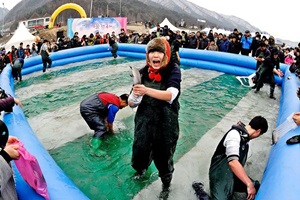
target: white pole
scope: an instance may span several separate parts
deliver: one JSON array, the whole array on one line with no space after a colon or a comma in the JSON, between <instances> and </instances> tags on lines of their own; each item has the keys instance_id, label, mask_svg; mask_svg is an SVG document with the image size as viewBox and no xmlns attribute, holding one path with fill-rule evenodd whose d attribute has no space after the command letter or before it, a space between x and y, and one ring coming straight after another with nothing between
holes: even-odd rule
<instances>
[{"instance_id":1,"label":"white pole","mask_svg":"<svg viewBox=\"0 0 300 200\"><path fill-rule=\"evenodd\" d=\"M5 9L4 4L3 2L3 8L2 15L3 23L2 27L2 31L1 36L3 34L4 28L4 7Z\"/></svg>"},{"instance_id":2,"label":"white pole","mask_svg":"<svg viewBox=\"0 0 300 200\"><path fill-rule=\"evenodd\" d=\"M92 16L92 12L93 0L91 0L90 15L90 19Z\"/></svg>"},{"instance_id":3,"label":"white pole","mask_svg":"<svg viewBox=\"0 0 300 200\"><path fill-rule=\"evenodd\" d=\"M107 6L107 13L106 17L108 17L108 3Z\"/></svg>"},{"instance_id":4,"label":"white pole","mask_svg":"<svg viewBox=\"0 0 300 200\"><path fill-rule=\"evenodd\" d=\"M120 0L120 18L122 15L122 0Z\"/></svg>"}]
</instances>

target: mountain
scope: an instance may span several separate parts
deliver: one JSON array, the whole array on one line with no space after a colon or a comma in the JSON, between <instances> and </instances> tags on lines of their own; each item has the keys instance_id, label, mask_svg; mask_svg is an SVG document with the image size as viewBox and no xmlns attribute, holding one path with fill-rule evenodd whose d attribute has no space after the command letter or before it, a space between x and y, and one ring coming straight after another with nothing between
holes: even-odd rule
<instances>
[{"instance_id":1,"label":"mountain","mask_svg":"<svg viewBox=\"0 0 300 200\"><path fill-rule=\"evenodd\" d=\"M7 8L0 8L0 22L1 28L3 26L4 18L7 14L9 11Z\"/></svg>"},{"instance_id":2,"label":"mountain","mask_svg":"<svg viewBox=\"0 0 300 200\"><path fill-rule=\"evenodd\" d=\"M184 0L150 0L153 2L169 9L175 12L182 12L189 13L190 17L196 18L201 20L205 20L206 24L203 25L211 27L223 28L228 30L232 30L235 28L242 32L249 29L252 33L257 31L261 32L261 30L248 22L236 16L219 14L213 11L208 10L188 1ZM280 44L284 43L292 47L296 47L299 43L284 39L276 38L280 43ZM148 0L138 0L145 3L150 1ZM194 25L197 25L196 21Z\"/></svg>"},{"instance_id":3,"label":"mountain","mask_svg":"<svg viewBox=\"0 0 300 200\"><path fill-rule=\"evenodd\" d=\"M75 3L83 7L89 17L91 6L91 1L93 2L92 12L92 17L105 16L126 16L129 22L133 21L138 22L146 22L150 21L156 24L162 22L166 16L175 26L179 26L181 19L185 21L187 27L192 26L197 26L200 28L211 27L222 28L228 30L232 30L236 28L243 33L245 30L256 31L261 31L261 30L244 20L236 16L223 15L206 9L201 7L186 0L126 0L72 0L72 3ZM5 22L9 24L12 32L16 29L19 21L29 19L33 16L38 16L42 17L47 16L51 16L54 11L60 6L66 3L70 3L70 0L22 0L11 10L8 13L5 17ZM65 10L61 12L56 20L66 25L68 17L76 18L80 17L76 10ZM289 41L281 40L285 42L289 45ZM201 20L205 20L207 22L198 22Z\"/></svg>"},{"instance_id":4,"label":"mountain","mask_svg":"<svg viewBox=\"0 0 300 200\"><path fill-rule=\"evenodd\" d=\"M227 29L228 30L234 30L232 29L236 28L239 30L244 32L246 30L255 31L259 31L261 30L246 21L242 19L235 16L230 16L217 13L213 11L208 10L188 1L184 0L150 0L153 2L171 10L175 12L189 14L190 18L194 18L206 21L206 25L210 25L210 27L214 27ZM145 3L150 1L149 0L138 0ZM195 25L199 22L195 21Z\"/></svg>"},{"instance_id":5,"label":"mountain","mask_svg":"<svg viewBox=\"0 0 300 200\"><path fill-rule=\"evenodd\" d=\"M247 22L237 17L223 15L203 8L185 0L128 0L124 1L118 0L93 0L93 5L92 16L97 16L101 15L117 16L121 13L122 16L127 16L129 21L153 21L155 24L161 22L166 17L174 24L178 26L182 18L186 22L187 26L201 26L203 29L206 25L213 27L224 28L230 30L237 28L242 31L247 29L252 30L260 30ZM41 16L47 14L50 16L55 10L55 9L64 4L70 2L67 0L23 0L16 5L8 14L5 18L6 22L17 21L28 19L35 13ZM89 13L91 0L74 0L73 3L76 3L83 7L87 14ZM71 15L65 11L61 13L61 14L65 24L68 17L77 17L76 12ZM200 24L197 20L198 19L206 20L206 24Z\"/></svg>"}]
</instances>

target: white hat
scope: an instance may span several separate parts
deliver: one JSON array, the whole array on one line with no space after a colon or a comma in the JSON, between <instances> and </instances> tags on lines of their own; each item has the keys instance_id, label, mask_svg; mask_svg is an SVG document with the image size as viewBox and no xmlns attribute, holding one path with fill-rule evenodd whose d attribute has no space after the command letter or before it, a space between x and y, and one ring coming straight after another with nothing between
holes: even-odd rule
<instances>
[{"instance_id":1,"label":"white hat","mask_svg":"<svg viewBox=\"0 0 300 200\"><path fill-rule=\"evenodd\" d=\"M290 55L294 60L295 58L295 56L293 51L289 52L288 55Z\"/></svg>"}]
</instances>

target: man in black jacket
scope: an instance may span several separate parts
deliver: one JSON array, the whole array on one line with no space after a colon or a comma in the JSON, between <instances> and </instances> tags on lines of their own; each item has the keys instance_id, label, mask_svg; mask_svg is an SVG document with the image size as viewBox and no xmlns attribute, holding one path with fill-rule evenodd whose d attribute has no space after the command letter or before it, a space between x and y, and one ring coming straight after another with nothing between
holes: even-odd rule
<instances>
[{"instance_id":1,"label":"man in black jacket","mask_svg":"<svg viewBox=\"0 0 300 200\"><path fill-rule=\"evenodd\" d=\"M283 72L281 72L280 67L280 60L278 56L279 53L277 49L274 49L271 53L271 55L267 57L262 60L263 62L259 68L257 72L258 76L257 82L253 89L256 88L255 94L256 93L257 93L263 85L263 84L267 77L269 78L270 88L270 93L269 97L273 99L277 99L274 96L275 84L275 80L274 73L281 77L283 76ZM276 68L273 67L275 66Z\"/></svg>"}]
</instances>

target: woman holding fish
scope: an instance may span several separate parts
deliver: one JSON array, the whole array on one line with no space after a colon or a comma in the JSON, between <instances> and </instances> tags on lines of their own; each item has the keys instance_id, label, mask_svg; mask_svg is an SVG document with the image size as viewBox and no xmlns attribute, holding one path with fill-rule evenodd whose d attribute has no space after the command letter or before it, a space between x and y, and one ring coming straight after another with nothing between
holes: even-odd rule
<instances>
[{"instance_id":1,"label":"woman holding fish","mask_svg":"<svg viewBox=\"0 0 300 200\"><path fill-rule=\"evenodd\" d=\"M174 165L173 158L179 134L179 124L178 122L179 104L178 100L180 93L181 71L177 64L170 62L170 47L165 38L155 38L148 43L146 53L146 61L147 65L139 70L140 74L133 71L134 80L138 80L137 76L141 75L141 82L135 84L129 97L128 102L131 107L138 107L135 118L135 128L132 159L132 166L136 171L134 178L139 179L143 176L145 172L153 160L159 172L159 176L163 184L163 190L161 195L168 195L169 187L171 182L174 169Z\"/></svg>"}]
</instances>

